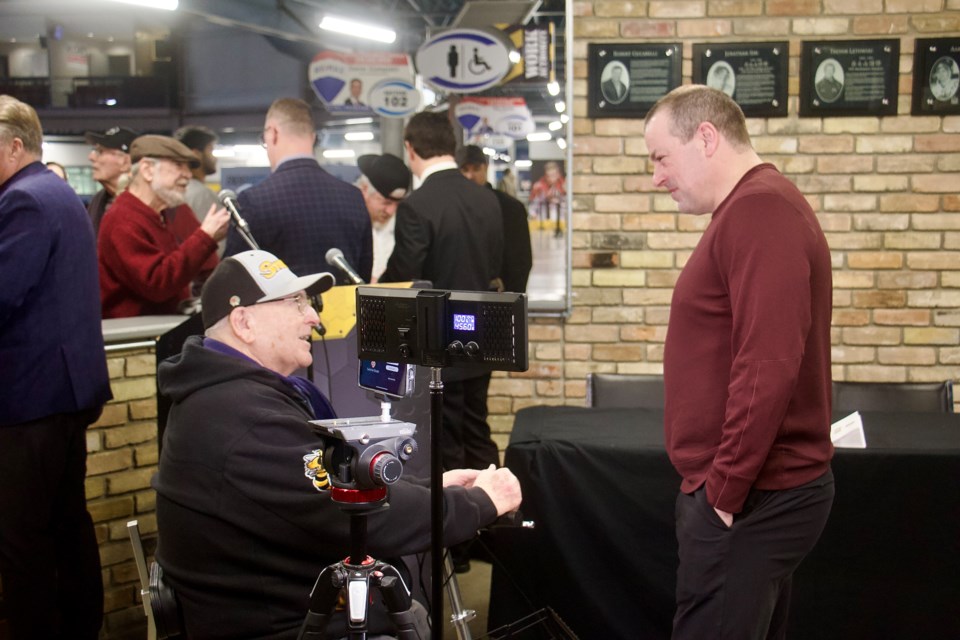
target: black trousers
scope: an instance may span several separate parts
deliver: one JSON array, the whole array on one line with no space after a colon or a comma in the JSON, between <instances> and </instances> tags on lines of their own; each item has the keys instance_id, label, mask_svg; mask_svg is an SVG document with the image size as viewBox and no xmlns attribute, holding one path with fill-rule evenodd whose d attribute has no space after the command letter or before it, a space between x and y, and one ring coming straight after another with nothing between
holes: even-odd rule
<instances>
[{"instance_id":1,"label":"black trousers","mask_svg":"<svg viewBox=\"0 0 960 640\"><path fill-rule=\"evenodd\" d=\"M55 415L19 425L0 427L0 572L3 584L3 598L14 640L41 640L65 638L97 639L103 616L103 590L98 546L91 518L86 507L84 482L86 471L86 427L97 418L97 412Z\"/></svg>"},{"instance_id":2,"label":"black trousers","mask_svg":"<svg viewBox=\"0 0 960 640\"><path fill-rule=\"evenodd\" d=\"M834 497L833 473L829 471L818 479L794 489L778 491L751 490L741 513L735 515L733 524L729 529L707 502L703 486L691 495L679 493L676 508L676 523L680 560L677 583L677 609L673 623L673 640L783 640L786 633L793 573L818 540L826 523Z\"/></svg>"},{"instance_id":3,"label":"black trousers","mask_svg":"<svg viewBox=\"0 0 960 640\"><path fill-rule=\"evenodd\" d=\"M499 467L499 454L497 446L491 438L491 432L488 422L487 396L491 375L488 373L480 376L458 381L444 382L443 413L443 427L441 435L441 455L444 470L463 468L478 469L485 469L491 464Z\"/></svg>"}]
</instances>

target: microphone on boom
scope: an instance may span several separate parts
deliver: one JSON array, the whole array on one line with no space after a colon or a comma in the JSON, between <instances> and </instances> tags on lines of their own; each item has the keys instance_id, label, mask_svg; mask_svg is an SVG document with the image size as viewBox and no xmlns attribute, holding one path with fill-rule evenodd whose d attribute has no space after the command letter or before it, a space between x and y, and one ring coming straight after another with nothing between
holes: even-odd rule
<instances>
[{"instance_id":1,"label":"microphone on boom","mask_svg":"<svg viewBox=\"0 0 960 640\"><path fill-rule=\"evenodd\" d=\"M240 234L250 247L253 250L261 249L254 239L247 223L240 213L237 203L237 195L234 191L227 189L222 189L217 196L219 203L227 209L231 216Z\"/></svg>"},{"instance_id":2,"label":"microphone on boom","mask_svg":"<svg viewBox=\"0 0 960 640\"><path fill-rule=\"evenodd\" d=\"M345 273L350 281L354 284L365 284L364 280L352 267L346 260L342 251L337 248L330 248L325 255L326 262L330 265L338 268Z\"/></svg>"}]
</instances>

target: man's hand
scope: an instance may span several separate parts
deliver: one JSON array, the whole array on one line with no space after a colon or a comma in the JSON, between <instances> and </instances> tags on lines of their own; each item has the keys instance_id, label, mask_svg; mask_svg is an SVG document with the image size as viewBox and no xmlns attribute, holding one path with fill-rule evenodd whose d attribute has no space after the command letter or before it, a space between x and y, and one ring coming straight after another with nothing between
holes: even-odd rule
<instances>
[{"instance_id":1,"label":"man's hand","mask_svg":"<svg viewBox=\"0 0 960 640\"><path fill-rule=\"evenodd\" d=\"M718 516L725 524L728 528L732 527L733 521L733 513L727 512L715 507L712 507Z\"/></svg>"},{"instance_id":2,"label":"man's hand","mask_svg":"<svg viewBox=\"0 0 960 640\"><path fill-rule=\"evenodd\" d=\"M522 497L519 482L508 468L497 468L492 464L488 469L479 472L473 482L473 486L483 489L491 499L496 507L498 516L519 509Z\"/></svg>"},{"instance_id":3,"label":"man's hand","mask_svg":"<svg viewBox=\"0 0 960 640\"><path fill-rule=\"evenodd\" d=\"M460 486L467 488L474 486L474 482L480 471L475 469L456 469L445 472L443 475L442 483L444 487L451 486Z\"/></svg>"},{"instance_id":4,"label":"man's hand","mask_svg":"<svg viewBox=\"0 0 960 640\"><path fill-rule=\"evenodd\" d=\"M226 209L214 204L210 208L201 224L201 229L210 236L213 240L218 242L226 237L229 226L230 216Z\"/></svg>"}]
</instances>

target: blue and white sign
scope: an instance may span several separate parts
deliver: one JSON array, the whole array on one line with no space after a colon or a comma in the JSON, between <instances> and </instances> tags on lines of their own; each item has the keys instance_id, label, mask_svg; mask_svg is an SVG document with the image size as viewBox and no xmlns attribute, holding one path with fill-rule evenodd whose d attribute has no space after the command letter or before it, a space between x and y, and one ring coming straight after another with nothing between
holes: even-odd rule
<instances>
[{"instance_id":1,"label":"blue and white sign","mask_svg":"<svg viewBox=\"0 0 960 640\"><path fill-rule=\"evenodd\" d=\"M474 29L452 29L438 34L426 41L418 50L415 59L418 72L428 84L441 91L452 93L475 93L498 84L514 64L509 59L510 47L504 39L486 31Z\"/></svg>"},{"instance_id":2,"label":"blue and white sign","mask_svg":"<svg viewBox=\"0 0 960 640\"><path fill-rule=\"evenodd\" d=\"M412 83L405 79L389 78L379 82L369 91L369 103L371 107L377 114L387 117L404 117L415 113L420 104L420 92Z\"/></svg>"},{"instance_id":3,"label":"blue and white sign","mask_svg":"<svg viewBox=\"0 0 960 640\"><path fill-rule=\"evenodd\" d=\"M322 51L314 57L308 69L309 79L312 88L330 113L342 115L370 115L372 110L385 116L377 107L385 104L376 100L373 94L376 88L387 82L405 83L412 86L413 75L408 54L398 53L370 52L362 53L345 53L330 51ZM419 101L419 96L411 112L415 110ZM390 100L381 95L378 100ZM402 102L397 97L394 102Z\"/></svg>"},{"instance_id":4,"label":"blue and white sign","mask_svg":"<svg viewBox=\"0 0 960 640\"><path fill-rule=\"evenodd\" d=\"M522 139L535 130L535 121L523 97L477 97L469 96L461 99L456 106L454 112L456 119L467 132L466 137L472 143L484 143L485 136L504 135L514 139Z\"/></svg>"}]
</instances>

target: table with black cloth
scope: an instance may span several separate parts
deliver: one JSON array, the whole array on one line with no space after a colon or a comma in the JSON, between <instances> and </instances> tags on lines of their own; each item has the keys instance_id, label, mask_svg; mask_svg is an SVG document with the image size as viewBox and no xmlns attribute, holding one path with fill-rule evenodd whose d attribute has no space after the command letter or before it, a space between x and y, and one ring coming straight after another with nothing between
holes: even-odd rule
<instances>
[{"instance_id":1,"label":"table with black cloth","mask_svg":"<svg viewBox=\"0 0 960 640\"><path fill-rule=\"evenodd\" d=\"M530 407L518 412L504 462L518 476L523 492L522 517L535 522L534 529L496 529L484 535L500 564L494 563L488 629L496 629L542 607L550 606L581 639L669 639L673 612L677 548L674 532L674 506L680 479L667 458L663 442L663 412L658 410L561 407ZM960 414L861 412L868 449L837 449L832 465L836 481L836 497L830 518L818 545L795 573L789 634L792 639L855 639L960 638Z\"/></svg>"}]
</instances>

